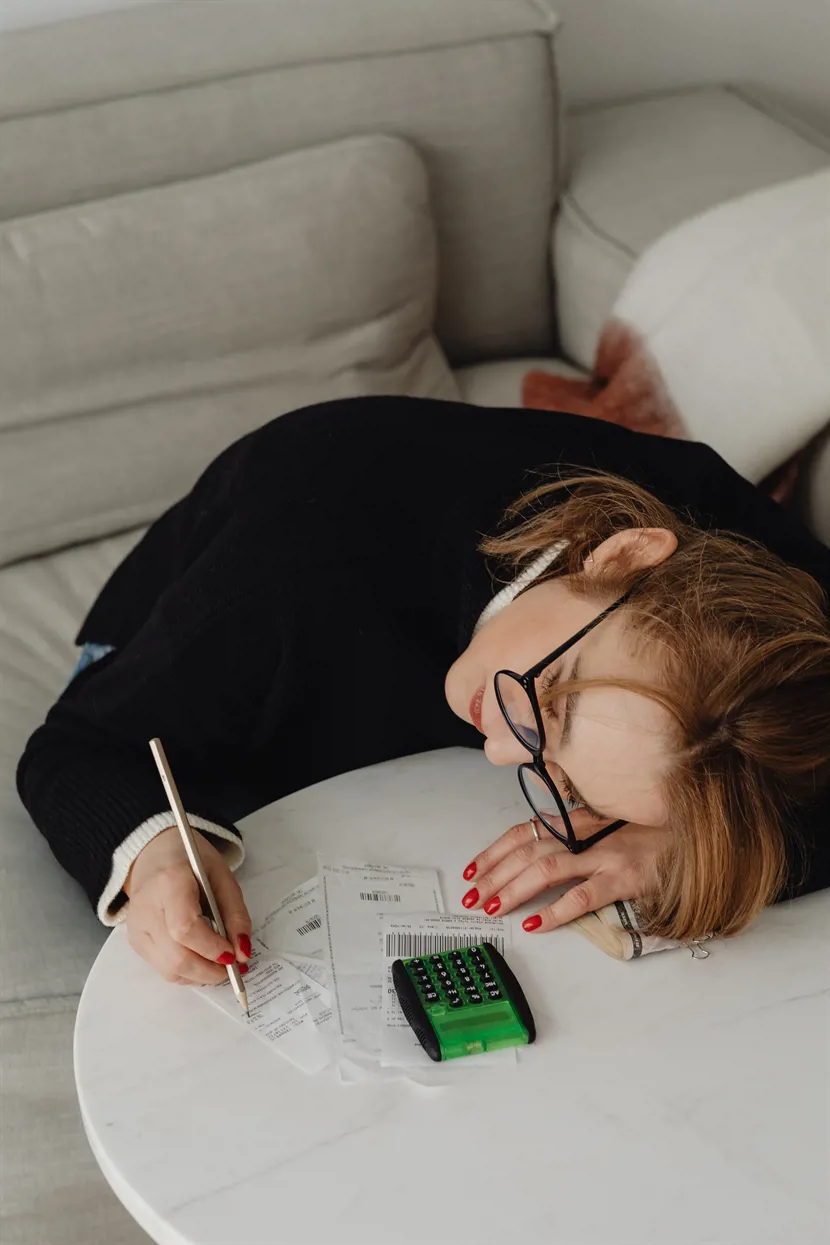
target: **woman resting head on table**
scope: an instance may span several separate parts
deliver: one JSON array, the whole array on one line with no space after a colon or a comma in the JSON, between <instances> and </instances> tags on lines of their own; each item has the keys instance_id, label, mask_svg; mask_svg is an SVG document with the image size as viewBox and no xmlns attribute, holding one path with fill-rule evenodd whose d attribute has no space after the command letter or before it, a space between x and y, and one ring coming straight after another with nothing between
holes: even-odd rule
<instances>
[{"instance_id":1,"label":"woman resting head on table","mask_svg":"<svg viewBox=\"0 0 830 1245\"><path fill-rule=\"evenodd\" d=\"M171 982L224 981L223 961L249 959L251 922L233 872L244 855L236 820L290 792L349 769L432 748L480 744L493 764L517 766L529 813L464 867L464 906L503 916L561 883L569 887L554 903L543 897L522 922L526 932L546 932L616 899L639 899L652 933L683 940L737 933L773 901L830 885L830 630L827 613L830 552L706 447L637 434L579 417L403 398L337 401L283 416L235 443L210 465L189 494L154 523L106 584L77 637L86 647L76 674L28 743L17 772L21 797L61 863L82 883L105 924L125 919L133 947ZM155 734L162 739L226 921L228 942L202 920L198 892L147 746Z\"/></svg>"}]
</instances>

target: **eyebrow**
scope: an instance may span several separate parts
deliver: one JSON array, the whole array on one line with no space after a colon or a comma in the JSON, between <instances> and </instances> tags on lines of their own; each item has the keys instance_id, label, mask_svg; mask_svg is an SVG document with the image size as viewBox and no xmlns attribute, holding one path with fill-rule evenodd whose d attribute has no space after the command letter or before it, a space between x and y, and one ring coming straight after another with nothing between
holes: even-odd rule
<instances>
[{"instance_id":1,"label":"eyebrow","mask_svg":"<svg viewBox=\"0 0 830 1245\"><path fill-rule=\"evenodd\" d=\"M565 700L565 708L563 724L560 741L563 746L568 743L572 729L574 712L580 693L576 691L567 694ZM567 681L575 680L578 678L579 666L579 656L577 656Z\"/></svg>"}]
</instances>

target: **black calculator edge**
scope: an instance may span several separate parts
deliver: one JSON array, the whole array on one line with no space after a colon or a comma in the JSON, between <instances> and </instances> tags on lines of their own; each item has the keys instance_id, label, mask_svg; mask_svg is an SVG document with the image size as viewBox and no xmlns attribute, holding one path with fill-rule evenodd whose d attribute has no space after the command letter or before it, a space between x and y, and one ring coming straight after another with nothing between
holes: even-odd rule
<instances>
[{"instance_id":1,"label":"black calculator edge","mask_svg":"<svg viewBox=\"0 0 830 1245\"><path fill-rule=\"evenodd\" d=\"M518 1014L528 1033L528 1043L534 1043L536 1036L536 1028L534 1020L524 993L517 979L496 947L488 941L484 941L481 945L486 949L506 988L510 997L514 1003Z\"/></svg>"},{"instance_id":2,"label":"black calculator edge","mask_svg":"<svg viewBox=\"0 0 830 1245\"><path fill-rule=\"evenodd\" d=\"M401 1007L407 1020L428 1056L435 1062L442 1062L442 1054L438 1038L402 960L397 958L392 964L392 978Z\"/></svg>"}]
</instances>

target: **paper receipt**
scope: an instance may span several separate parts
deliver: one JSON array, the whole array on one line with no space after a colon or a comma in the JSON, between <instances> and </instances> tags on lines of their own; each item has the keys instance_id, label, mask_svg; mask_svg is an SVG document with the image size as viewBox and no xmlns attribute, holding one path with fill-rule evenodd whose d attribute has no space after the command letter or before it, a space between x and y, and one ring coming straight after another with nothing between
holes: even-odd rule
<instances>
[{"instance_id":1,"label":"paper receipt","mask_svg":"<svg viewBox=\"0 0 830 1245\"><path fill-rule=\"evenodd\" d=\"M248 973L244 980L250 1011L250 1019L244 1017L229 982L213 988L200 989L200 995L220 1008L305 1072L314 1073L327 1066L334 1059L334 1031L329 991L273 952L255 946Z\"/></svg>"},{"instance_id":2,"label":"paper receipt","mask_svg":"<svg viewBox=\"0 0 830 1245\"><path fill-rule=\"evenodd\" d=\"M357 1051L377 1059L380 1054L383 987L383 971L378 946L378 917L382 914L405 914L444 911L439 881L436 870L345 862L321 858L319 875L327 957L330 974L335 1021L343 1049Z\"/></svg>"}]
</instances>

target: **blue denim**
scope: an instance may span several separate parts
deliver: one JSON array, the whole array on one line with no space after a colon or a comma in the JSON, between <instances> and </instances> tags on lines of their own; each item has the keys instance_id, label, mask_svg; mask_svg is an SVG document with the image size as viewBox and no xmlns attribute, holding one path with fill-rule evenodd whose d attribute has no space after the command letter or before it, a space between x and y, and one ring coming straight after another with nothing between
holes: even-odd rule
<instances>
[{"instance_id":1,"label":"blue denim","mask_svg":"<svg viewBox=\"0 0 830 1245\"><path fill-rule=\"evenodd\" d=\"M83 646L77 665L66 686L68 686L81 671L113 650L115 646L109 644L87 643Z\"/></svg>"}]
</instances>

